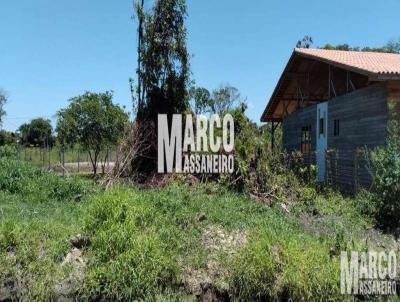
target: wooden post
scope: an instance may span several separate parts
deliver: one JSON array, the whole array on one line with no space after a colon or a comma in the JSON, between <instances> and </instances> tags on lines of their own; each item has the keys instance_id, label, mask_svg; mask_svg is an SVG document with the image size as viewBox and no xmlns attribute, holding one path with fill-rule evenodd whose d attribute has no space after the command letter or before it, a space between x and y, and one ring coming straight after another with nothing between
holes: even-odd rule
<instances>
[{"instance_id":1,"label":"wooden post","mask_svg":"<svg viewBox=\"0 0 400 302\"><path fill-rule=\"evenodd\" d=\"M354 193L357 194L358 192L358 149L356 149L354 153L354 176Z\"/></svg>"},{"instance_id":2,"label":"wooden post","mask_svg":"<svg viewBox=\"0 0 400 302\"><path fill-rule=\"evenodd\" d=\"M338 187L338 183L339 167L338 169L339 165L339 150L337 149L335 153L335 186L336 190Z\"/></svg>"},{"instance_id":3,"label":"wooden post","mask_svg":"<svg viewBox=\"0 0 400 302\"><path fill-rule=\"evenodd\" d=\"M309 150L307 155L308 155L307 171L307 181L309 182L311 179L311 147L310 150Z\"/></svg>"},{"instance_id":4,"label":"wooden post","mask_svg":"<svg viewBox=\"0 0 400 302\"><path fill-rule=\"evenodd\" d=\"M64 148L62 148L62 175L65 176L65 157Z\"/></svg>"},{"instance_id":5,"label":"wooden post","mask_svg":"<svg viewBox=\"0 0 400 302\"><path fill-rule=\"evenodd\" d=\"M77 155L77 159L78 163L77 162L78 167L77 165L78 172L77 170L78 174L80 171L80 150L78 147L77 153L78 151Z\"/></svg>"},{"instance_id":6,"label":"wooden post","mask_svg":"<svg viewBox=\"0 0 400 302\"><path fill-rule=\"evenodd\" d=\"M275 123L276 122L272 121L271 126L271 150L274 151L275 147Z\"/></svg>"},{"instance_id":7,"label":"wooden post","mask_svg":"<svg viewBox=\"0 0 400 302\"><path fill-rule=\"evenodd\" d=\"M331 98L331 65L327 65L329 66L328 69L329 67L328 74L328 100L332 99Z\"/></svg>"},{"instance_id":8,"label":"wooden post","mask_svg":"<svg viewBox=\"0 0 400 302\"><path fill-rule=\"evenodd\" d=\"M42 167L44 170L45 166L46 150L48 148L45 146L43 146L42 151Z\"/></svg>"},{"instance_id":9,"label":"wooden post","mask_svg":"<svg viewBox=\"0 0 400 302\"><path fill-rule=\"evenodd\" d=\"M51 166L51 151L50 144L48 144L48 170L50 170Z\"/></svg>"},{"instance_id":10,"label":"wooden post","mask_svg":"<svg viewBox=\"0 0 400 302\"><path fill-rule=\"evenodd\" d=\"M119 161L119 151L118 153L119 150L117 146L116 151L116 163L120 162Z\"/></svg>"},{"instance_id":11,"label":"wooden post","mask_svg":"<svg viewBox=\"0 0 400 302\"><path fill-rule=\"evenodd\" d=\"M323 151L325 152L325 180L324 184L327 185L329 185L329 171L327 170L330 170L330 164L329 157L328 159L329 154L328 150Z\"/></svg>"},{"instance_id":12,"label":"wooden post","mask_svg":"<svg viewBox=\"0 0 400 302\"><path fill-rule=\"evenodd\" d=\"M107 167L108 171L109 169L109 161L110 163L109 158L109 148L107 145L106 153Z\"/></svg>"}]
</instances>

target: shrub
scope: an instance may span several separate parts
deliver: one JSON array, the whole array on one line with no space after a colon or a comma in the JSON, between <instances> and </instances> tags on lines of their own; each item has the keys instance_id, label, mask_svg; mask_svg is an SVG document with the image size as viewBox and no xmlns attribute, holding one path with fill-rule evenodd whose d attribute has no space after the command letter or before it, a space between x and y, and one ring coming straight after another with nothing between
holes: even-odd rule
<instances>
[{"instance_id":1,"label":"shrub","mask_svg":"<svg viewBox=\"0 0 400 302\"><path fill-rule=\"evenodd\" d=\"M0 146L8 145L12 145L15 144L16 140L16 137L14 133L3 130L1 130L0 133Z\"/></svg>"},{"instance_id":2,"label":"shrub","mask_svg":"<svg viewBox=\"0 0 400 302\"><path fill-rule=\"evenodd\" d=\"M364 216L373 218L376 214L377 213L378 201L377 195L373 193L364 189L362 189L357 195L355 198L355 202L354 203L358 211Z\"/></svg>"},{"instance_id":3,"label":"shrub","mask_svg":"<svg viewBox=\"0 0 400 302\"><path fill-rule=\"evenodd\" d=\"M4 146L0 146L0 158L5 158L3 157L12 158L16 158L17 156L17 150L15 146L5 145Z\"/></svg>"},{"instance_id":4,"label":"shrub","mask_svg":"<svg viewBox=\"0 0 400 302\"><path fill-rule=\"evenodd\" d=\"M260 157L258 158L256 167L254 173L255 179L248 184L250 185L256 185L259 192L268 194L270 198L281 200L281 201L286 200L295 201L300 199L301 191L301 183L291 169L290 169L282 163L282 155L278 153L273 153L268 151L261 152Z\"/></svg>"},{"instance_id":5,"label":"shrub","mask_svg":"<svg viewBox=\"0 0 400 302\"><path fill-rule=\"evenodd\" d=\"M307 169L303 157L296 153L290 154L282 153L280 149L276 148L274 152L268 148L270 136L269 130L265 127L259 127L248 119L245 114L245 106L241 106L230 111L235 121L235 172L233 175L220 177L220 182L227 184L235 190L242 192L250 193L259 197L266 202L279 201L287 201L294 202L303 199L302 194L302 178L309 181L309 175L312 169Z\"/></svg>"},{"instance_id":6,"label":"shrub","mask_svg":"<svg viewBox=\"0 0 400 302\"><path fill-rule=\"evenodd\" d=\"M378 223L385 227L392 228L398 228L400 224L399 216L400 218L400 134L399 123L396 121L392 121L389 128L389 138L386 146L376 149L371 152L371 160L374 176L373 191L376 202L376 216Z\"/></svg>"}]
</instances>

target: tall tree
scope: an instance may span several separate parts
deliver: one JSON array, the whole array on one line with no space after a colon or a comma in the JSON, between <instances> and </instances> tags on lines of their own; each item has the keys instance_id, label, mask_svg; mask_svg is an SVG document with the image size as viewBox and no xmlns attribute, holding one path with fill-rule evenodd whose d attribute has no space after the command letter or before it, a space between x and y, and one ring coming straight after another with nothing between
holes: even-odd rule
<instances>
[{"instance_id":1,"label":"tall tree","mask_svg":"<svg viewBox=\"0 0 400 302\"><path fill-rule=\"evenodd\" d=\"M138 133L146 133L143 144L145 151L137 152L138 156L133 161L132 165L136 166L135 170L146 173L155 171L156 167L157 145L156 130L157 114L167 114L171 116L175 113L184 113L188 108L189 59L187 50L185 20L187 15L185 0L156 0L153 9L145 11L142 1L136 3L136 12L139 23L138 28L139 37L138 52L137 110L136 121L137 127L142 128Z\"/></svg>"},{"instance_id":2,"label":"tall tree","mask_svg":"<svg viewBox=\"0 0 400 302\"><path fill-rule=\"evenodd\" d=\"M4 107L7 101L7 97L6 93L2 90L0 88L0 130L3 124L3 119L6 114Z\"/></svg>"},{"instance_id":3,"label":"tall tree","mask_svg":"<svg viewBox=\"0 0 400 302\"><path fill-rule=\"evenodd\" d=\"M194 113L198 115L211 112L213 109L213 100L212 100L210 92L205 88L199 87L192 87L189 92L190 104Z\"/></svg>"},{"instance_id":4,"label":"tall tree","mask_svg":"<svg viewBox=\"0 0 400 302\"><path fill-rule=\"evenodd\" d=\"M400 53L400 38L396 39L393 39L388 41L384 47L385 48L387 52L394 53Z\"/></svg>"},{"instance_id":5,"label":"tall tree","mask_svg":"<svg viewBox=\"0 0 400 302\"><path fill-rule=\"evenodd\" d=\"M170 114L184 112L187 108L187 86L189 78L189 57L186 46L186 29L184 24L186 16L186 5L184 0L157 0L153 9L147 13L138 11L138 19L143 21L143 30L140 48L140 69L138 81L142 94L140 99L142 103L138 107L138 113L137 117L139 121L151 119L155 120L156 114L161 113Z\"/></svg>"},{"instance_id":6,"label":"tall tree","mask_svg":"<svg viewBox=\"0 0 400 302\"><path fill-rule=\"evenodd\" d=\"M26 145L30 145L40 147L44 147L50 145L52 141L52 128L50 120L45 119L41 118L37 118L28 123L22 124L19 128L21 138L21 142Z\"/></svg>"},{"instance_id":7,"label":"tall tree","mask_svg":"<svg viewBox=\"0 0 400 302\"><path fill-rule=\"evenodd\" d=\"M78 143L86 150L88 151L94 173L97 174L97 165L100 160L106 161L109 154L105 153L104 158L100 159L100 154L108 147L115 146L123 136L124 127L128 120L128 115L122 108L112 103L112 92L98 93L85 92L85 94L72 98L68 107L59 111L57 125L56 129L59 141L64 146Z\"/></svg>"},{"instance_id":8,"label":"tall tree","mask_svg":"<svg viewBox=\"0 0 400 302\"><path fill-rule=\"evenodd\" d=\"M305 35L300 41L299 39L296 45L296 48L310 48L312 46L313 42L313 38L311 36Z\"/></svg>"},{"instance_id":9,"label":"tall tree","mask_svg":"<svg viewBox=\"0 0 400 302\"><path fill-rule=\"evenodd\" d=\"M245 103L247 101L242 98L240 93L238 89L229 85L222 85L217 89L213 91L212 96L212 103L213 111L218 114L221 115L234 107L238 107L241 103Z\"/></svg>"},{"instance_id":10,"label":"tall tree","mask_svg":"<svg viewBox=\"0 0 400 302\"><path fill-rule=\"evenodd\" d=\"M137 68L138 81L137 90L137 99L138 105L133 107L135 108L142 108L143 104L143 100L142 102L143 97L142 80L142 53L143 31L143 25L145 20L144 1L145 0L141 0L137 2L136 3L136 11L138 19L138 38L137 59L138 57Z\"/></svg>"},{"instance_id":11,"label":"tall tree","mask_svg":"<svg viewBox=\"0 0 400 302\"><path fill-rule=\"evenodd\" d=\"M3 130L0 130L0 146L8 145L12 145L16 143L16 137L15 133Z\"/></svg>"}]
</instances>

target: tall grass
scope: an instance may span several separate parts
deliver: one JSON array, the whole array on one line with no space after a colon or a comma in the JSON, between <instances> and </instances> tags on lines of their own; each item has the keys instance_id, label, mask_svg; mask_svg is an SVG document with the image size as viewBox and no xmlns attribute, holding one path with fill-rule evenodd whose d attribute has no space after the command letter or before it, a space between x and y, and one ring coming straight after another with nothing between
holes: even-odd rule
<instances>
[{"instance_id":1,"label":"tall grass","mask_svg":"<svg viewBox=\"0 0 400 302\"><path fill-rule=\"evenodd\" d=\"M27 300L46 301L52 298L55 284L68 276L70 270L69 266L61 266L61 262L70 249L68 239L79 232L83 226L83 217L87 203L62 202L49 200L39 203L21 199L21 196L1 191L0 196L0 287L11 286L12 292L11 300Z\"/></svg>"},{"instance_id":2,"label":"tall grass","mask_svg":"<svg viewBox=\"0 0 400 302\"><path fill-rule=\"evenodd\" d=\"M84 278L77 288L74 298L78 300L183 300L194 294L188 288L187 275L201 276L193 281L201 286L209 284L215 292L224 293L225 297L238 300L316 300L320 301L345 299L339 293L339 262L336 256L330 255L330 250L338 245L345 247L349 241L362 241L348 232L342 237L343 229L335 229L330 235L305 229L295 212L289 215L279 208L270 208L251 200L243 194L234 193L216 184L200 185L189 187L182 183L177 183L163 189L146 191L124 186L115 187L107 192L93 189L93 185L80 179L65 179L51 173L43 172L25 163L7 159L0 159L0 272L0 285L21 283L19 291L13 298L27 300L49 300L54 298L54 285L69 276L72 268L60 265L71 248L68 242L70 237L79 233L89 237L91 244L81 250L89 263L84 271ZM320 200L311 204L321 213L333 214L337 212L343 220L351 220L357 215L345 210L345 203L340 203L340 209L323 205L323 195ZM83 202L73 202L76 194L83 194ZM361 217L353 223L364 226Z\"/></svg>"},{"instance_id":3,"label":"tall grass","mask_svg":"<svg viewBox=\"0 0 400 302\"><path fill-rule=\"evenodd\" d=\"M1 191L19 195L23 201L40 202L45 202L52 200L65 201L83 197L94 189L93 185L87 181L85 181L80 178L65 178L59 177L52 173L46 172L36 168L29 164L14 159L6 158L0 158L0 189Z\"/></svg>"},{"instance_id":4,"label":"tall grass","mask_svg":"<svg viewBox=\"0 0 400 302\"><path fill-rule=\"evenodd\" d=\"M216 257L220 263L230 296L240 300L266 299L315 300L330 300L341 299L339 292L339 266L338 259L329 255L329 250L335 243L335 236L323 237L308 233L301 229L300 225L276 209L270 209L250 201L242 195L225 192L211 186L201 186L195 189L191 189L176 185L162 190L142 192L120 187L98 196L90 206L86 222L86 231L93 239L93 244L90 248L90 253L94 258L82 294L85 298L126 300L158 295L168 289L176 290L181 287L182 275L189 270L207 270L210 253L201 241L208 226L217 226L224 231L243 230L248 237L244 246L233 246L231 250L221 250ZM201 213L207 213L207 220L200 222L197 217Z\"/></svg>"}]
</instances>

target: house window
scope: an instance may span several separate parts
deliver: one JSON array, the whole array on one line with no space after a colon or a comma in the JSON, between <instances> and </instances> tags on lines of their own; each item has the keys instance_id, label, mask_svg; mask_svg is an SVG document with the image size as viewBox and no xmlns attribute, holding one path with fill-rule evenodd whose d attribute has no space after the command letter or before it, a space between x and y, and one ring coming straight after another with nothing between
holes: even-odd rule
<instances>
[{"instance_id":1,"label":"house window","mask_svg":"<svg viewBox=\"0 0 400 302\"><path fill-rule=\"evenodd\" d=\"M304 153L309 153L311 150L311 126L304 126L306 127L302 127L301 146L301 152Z\"/></svg>"},{"instance_id":2,"label":"house window","mask_svg":"<svg viewBox=\"0 0 400 302\"><path fill-rule=\"evenodd\" d=\"M339 120L337 119L335 120L334 121L334 136L339 136L340 132Z\"/></svg>"},{"instance_id":3,"label":"house window","mask_svg":"<svg viewBox=\"0 0 400 302\"><path fill-rule=\"evenodd\" d=\"M325 122L324 124L324 118L320 118L319 121L319 134L322 135L325 133L324 126Z\"/></svg>"}]
</instances>

